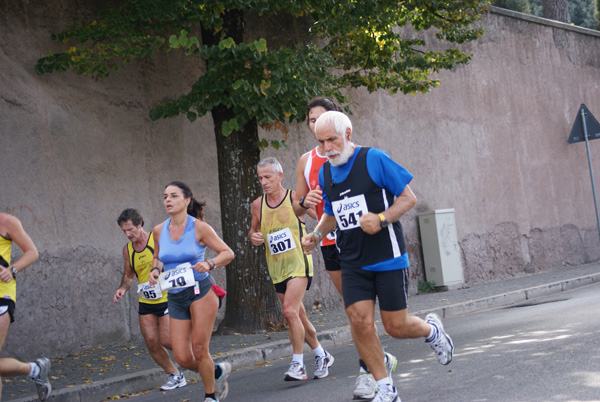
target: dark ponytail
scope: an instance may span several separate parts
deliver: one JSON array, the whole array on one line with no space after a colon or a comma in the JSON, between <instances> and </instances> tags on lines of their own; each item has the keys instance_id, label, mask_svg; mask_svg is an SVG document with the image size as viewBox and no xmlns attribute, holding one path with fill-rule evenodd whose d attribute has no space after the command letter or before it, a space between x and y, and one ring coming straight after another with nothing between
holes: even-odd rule
<instances>
[{"instance_id":1,"label":"dark ponytail","mask_svg":"<svg viewBox=\"0 0 600 402\"><path fill-rule=\"evenodd\" d=\"M188 185L182 182L178 181L174 181L170 183L164 188L172 185L177 187L181 189L185 198L190 198L190 202L187 208L187 213L192 216L203 221L204 221L204 214L203 209L206 204L205 202L200 202L195 199L191 190Z\"/></svg>"},{"instance_id":2,"label":"dark ponytail","mask_svg":"<svg viewBox=\"0 0 600 402\"><path fill-rule=\"evenodd\" d=\"M192 197L187 209L188 214L194 217L203 221L204 221L204 214L203 209L206 204L205 202L200 202L196 200L196 199Z\"/></svg>"}]
</instances>

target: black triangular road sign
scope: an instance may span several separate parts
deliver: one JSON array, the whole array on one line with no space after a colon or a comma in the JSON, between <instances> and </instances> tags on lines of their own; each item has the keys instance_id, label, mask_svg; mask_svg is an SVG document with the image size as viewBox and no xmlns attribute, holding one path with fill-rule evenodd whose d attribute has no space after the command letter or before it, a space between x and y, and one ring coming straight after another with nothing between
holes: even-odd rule
<instances>
[{"instance_id":1,"label":"black triangular road sign","mask_svg":"<svg viewBox=\"0 0 600 402\"><path fill-rule=\"evenodd\" d=\"M575 143L585 141L584 130L582 121L581 112L583 110L585 115L585 119L587 132L588 136L588 140L592 140L600 138L600 124L587 108L584 104L581 104L574 122L568 141L568 143Z\"/></svg>"}]
</instances>

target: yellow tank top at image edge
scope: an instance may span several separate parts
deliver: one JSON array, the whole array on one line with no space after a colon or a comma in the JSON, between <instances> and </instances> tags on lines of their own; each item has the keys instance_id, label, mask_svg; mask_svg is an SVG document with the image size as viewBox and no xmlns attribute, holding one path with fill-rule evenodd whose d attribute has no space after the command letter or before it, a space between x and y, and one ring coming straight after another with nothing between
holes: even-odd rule
<instances>
[{"instance_id":1,"label":"yellow tank top at image edge","mask_svg":"<svg viewBox=\"0 0 600 402\"><path fill-rule=\"evenodd\" d=\"M16 282L14 278L8 283L4 282L5 281L0 281L0 297L3 298L12 300L16 302ZM10 266L11 260L12 241L0 236L0 255Z\"/></svg>"}]
</instances>

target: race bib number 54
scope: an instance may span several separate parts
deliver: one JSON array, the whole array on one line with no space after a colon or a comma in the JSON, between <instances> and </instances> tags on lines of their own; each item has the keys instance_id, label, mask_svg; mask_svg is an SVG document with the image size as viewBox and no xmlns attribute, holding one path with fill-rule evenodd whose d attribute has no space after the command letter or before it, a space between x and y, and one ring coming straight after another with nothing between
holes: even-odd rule
<instances>
[{"instance_id":1,"label":"race bib number 54","mask_svg":"<svg viewBox=\"0 0 600 402\"><path fill-rule=\"evenodd\" d=\"M160 286L163 291L174 289L180 289L190 287L195 285L194 273L190 263L185 263L177 266L176 268L162 273L159 277Z\"/></svg>"},{"instance_id":2,"label":"race bib number 54","mask_svg":"<svg viewBox=\"0 0 600 402\"><path fill-rule=\"evenodd\" d=\"M368 210L366 200L363 194L332 202L332 207L339 229L343 231L360 227L359 218L368 213Z\"/></svg>"},{"instance_id":3,"label":"race bib number 54","mask_svg":"<svg viewBox=\"0 0 600 402\"><path fill-rule=\"evenodd\" d=\"M288 227L273 233L267 234L267 241L268 245L271 255L277 255L296 248L296 244L292 236L291 230Z\"/></svg>"}]
</instances>

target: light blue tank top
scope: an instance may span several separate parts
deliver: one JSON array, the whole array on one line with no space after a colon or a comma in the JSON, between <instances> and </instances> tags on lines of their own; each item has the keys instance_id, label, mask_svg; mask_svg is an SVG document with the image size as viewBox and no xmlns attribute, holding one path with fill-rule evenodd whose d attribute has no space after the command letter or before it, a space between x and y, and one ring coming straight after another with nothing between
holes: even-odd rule
<instances>
[{"instance_id":1,"label":"light blue tank top","mask_svg":"<svg viewBox=\"0 0 600 402\"><path fill-rule=\"evenodd\" d=\"M164 265L164 271L172 270L180 264L188 262L192 265L204 260L205 250L205 246L200 245L197 240L195 234L195 218L188 215L185 229L183 234L180 239L176 242L171 239L169 232L171 218L168 218L163 226L159 240L159 259ZM194 276L196 281L200 281L208 277L209 273L200 273L194 270ZM168 293L178 293L182 289L170 291Z\"/></svg>"}]
</instances>

